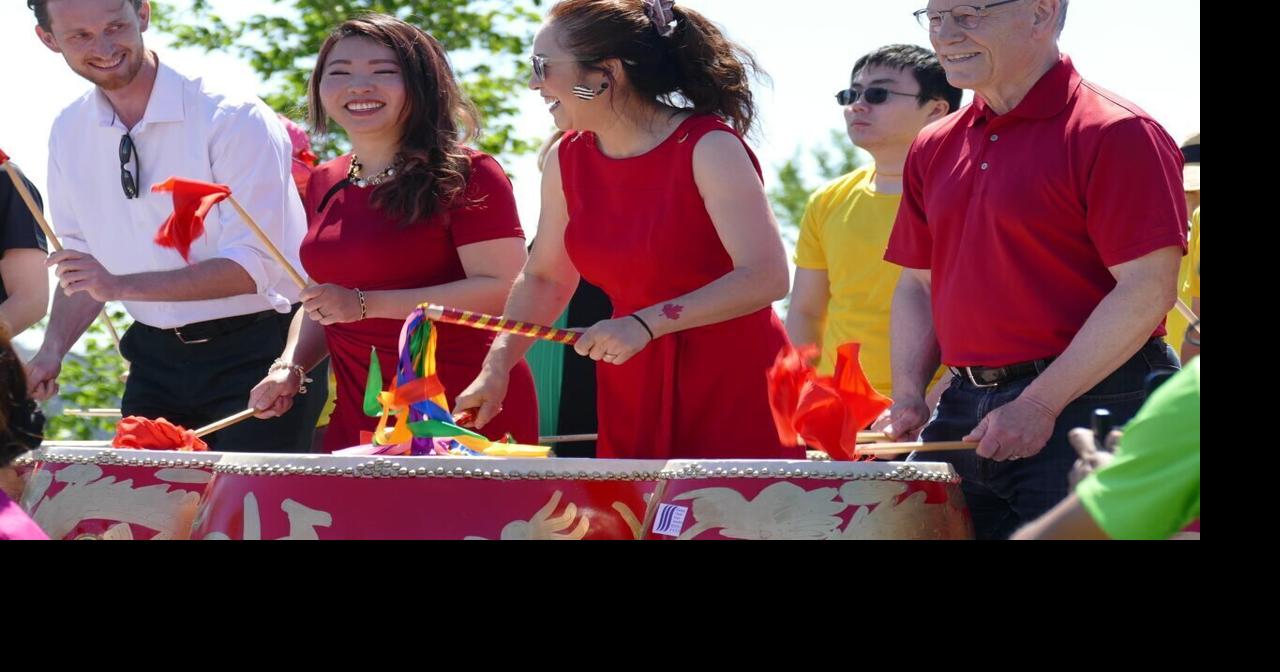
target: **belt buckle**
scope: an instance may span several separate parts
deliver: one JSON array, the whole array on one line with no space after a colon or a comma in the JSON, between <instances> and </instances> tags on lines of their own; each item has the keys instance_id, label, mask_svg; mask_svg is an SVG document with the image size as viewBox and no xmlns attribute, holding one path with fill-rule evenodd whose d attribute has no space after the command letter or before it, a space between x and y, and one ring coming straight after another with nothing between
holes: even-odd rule
<instances>
[{"instance_id":1,"label":"belt buckle","mask_svg":"<svg viewBox=\"0 0 1280 672\"><path fill-rule=\"evenodd\" d=\"M978 388L994 388L999 386L999 383L983 384L978 383L972 372L972 367L961 367L961 369L966 375L971 384Z\"/></svg>"},{"instance_id":2,"label":"belt buckle","mask_svg":"<svg viewBox=\"0 0 1280 672\"><path fill-rule=\"evenodd\" d=\"M184 337L181 331L181 328L174 328L173 331L180 342L185 345L202 344L210 342L213 339L208 338L193 340L189 340Z\"/></svg>"}]
</instances>

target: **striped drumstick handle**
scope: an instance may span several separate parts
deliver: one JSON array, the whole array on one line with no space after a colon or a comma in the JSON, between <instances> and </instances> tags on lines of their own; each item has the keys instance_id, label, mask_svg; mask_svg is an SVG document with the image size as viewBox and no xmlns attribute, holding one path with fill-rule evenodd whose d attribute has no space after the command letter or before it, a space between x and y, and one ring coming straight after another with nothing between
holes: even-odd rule
<instances>
[{"instance_id":1,"label":"striped drumstick handle","mask_svg":"<svg viewBox=\"0 0 1280 672\"><path fill-rule=\"evenodd\" d=\"M501 333L506 333L560 343L566 345L575 345L582 335L577 332L512 320L486 314L444 307L426 303L423 307L427 318L433 321L455 324Z\"/></svg>"}]
</instances>

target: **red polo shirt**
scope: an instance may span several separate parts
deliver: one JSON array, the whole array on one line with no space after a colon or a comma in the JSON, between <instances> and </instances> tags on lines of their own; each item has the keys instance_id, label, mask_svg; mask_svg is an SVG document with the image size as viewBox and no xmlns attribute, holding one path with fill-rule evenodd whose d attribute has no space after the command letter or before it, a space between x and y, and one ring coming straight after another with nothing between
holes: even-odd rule
<instances>
[{"instance_id":1,"label":"red polo shirt","mask_svg":"<svg viewBox=\"0 0 1280 672\"><path fill-rule=\"evenodd\" d=\"M1186 248L1186 209L1182 186L1182 158L1178 146L1163 128L1138 107L1082 79L1065 55L1010 113L998 115L978 97L972 105L922 130L906 160L903 198L884 259L907 268L931 269L933 318L944 363L954 366L998 366L1060 355L1102 299L1117 285L1108 268L1168 247ZM1165 334L1162 322L1154 335Z\"/></svg>"}]
</instances>

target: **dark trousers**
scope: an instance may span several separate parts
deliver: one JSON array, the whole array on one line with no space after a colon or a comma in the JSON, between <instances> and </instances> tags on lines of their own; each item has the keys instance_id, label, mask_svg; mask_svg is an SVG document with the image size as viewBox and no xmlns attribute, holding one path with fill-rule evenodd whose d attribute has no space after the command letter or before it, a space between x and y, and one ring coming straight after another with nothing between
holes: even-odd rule
<instances>
[{"instance_id":1,"label":"dark trousers","mask_svg":"<svg viewBox=\"0 0 1280 672\"><path fill-rule=\"evenodd\" d=\"M250 390L265 376L271 364L283 351L295 306L290 314L276 313L204 343L184 344L174 332L136 323L123 336L120 350L132 365L122 400L123 415L161 418L193 430L246 409ZM291 410L283 416L266 420L250 419L204 437L211 450L233 452L310 453L314 428L327 397L327 361L308 374L315 380L306 394L297 396Z\"/></svg>"},{"instance_id":2,"label":"dark trousers","mask_svg":"<svg viewBox=\"0 0 1280 672\"><path fill-rule=\"evenodd\" d=\"M950 462L962 478L962 487L978 539L1006 539L1019 528L1047 512L1068 495L1068 475L1078 456L1067 440L1067 433L1076 428L1089 428L1095 409L1108 409L1118 429L1135 415L1146 399L1146 380L1152 373L1176 370L1180 365L1171 348L1162 339L1149 342L1135 355L1091 390L1068 405L1058 417L1051 437L1043 449L1033 457L1014 461L998 462L979 457L973 450L912 454L908 461ZM928 442L961 440L990 412L1016 399L1034 381L1034 376L989 388L978 387L957 376L941 397L934 417L922 433L922 440Z\"/></svg>"}]
</instances>

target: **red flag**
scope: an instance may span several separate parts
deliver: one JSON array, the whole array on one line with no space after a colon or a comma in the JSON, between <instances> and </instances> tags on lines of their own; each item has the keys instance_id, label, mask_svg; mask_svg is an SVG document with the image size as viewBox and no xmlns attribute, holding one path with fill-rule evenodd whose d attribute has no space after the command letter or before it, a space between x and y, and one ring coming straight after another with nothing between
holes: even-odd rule
<instances>
[{"instance_id":1,"label":"red flag","mask_svg":"<svg viewBox=\"0 0 1280 672\"><path fill-rule=\"evenodd\" d=\"M173 192L174 213L165 221L154 241L161 246L177 250L185 260L189 260L189 253L192 241L204 234L204 218L213 206L231 195L231 189L227 186L174 177L152 187L152 192Z\"/></svg>"},{"instance_id":2,"label":"red flag","mask_svg":"<svg viewBox=\"0 0 1280 672\"><path fill-rule=\"evenodd\" d=\"M767 373L770 406L780 440L784 445L793 446L798 443L799 434L795 422L795 412L799 405L801 394L806 384L814 374L812 366L808 363L818 352L816 346L807 346L799 350L788 345L778 354L775 363Z\"/></svg>"},{"instance_id":3,"label":"red flag","mask_svg":"<svg viewBox=\"0 0 1280 672\"><path fill-rule=\"evenodd\" d=\"M0 150L0 166L2 166L10 160L10 157L2 150Z\"/></svg>"},{"instance_id":4,"label":"red flag","mask_svg":"<svg viewBox=\"0 0 1280 672\"><path fill-rule=\"evenodd\" d=\"M192 451L201 452L209 450L207 444L194 435L194 431L185 429L162 418L153 420L136 416L122 418L117 427L117 431L112 443L112 447L134 449Z\"/></svg>"},{"instance_id":5,"label":"red flag","mask_svg":"<svg viewBox=\"0 0 1280 672\"><path fill-rule=\"evenodd\" d=\"M856 451L857 433L867 426L892 404L891 400L875 391L862 370L858 359L859 343L850 343L839 347L835 375L830 377L818 375L809 362L817 350L811 347L800 351L790 347L783 350L768 374L770 403L781 441L794 446L797 436L802 437L807 445L826 452L835 460L855 460L858 456Z\"/></svg>"}]
</instances>

